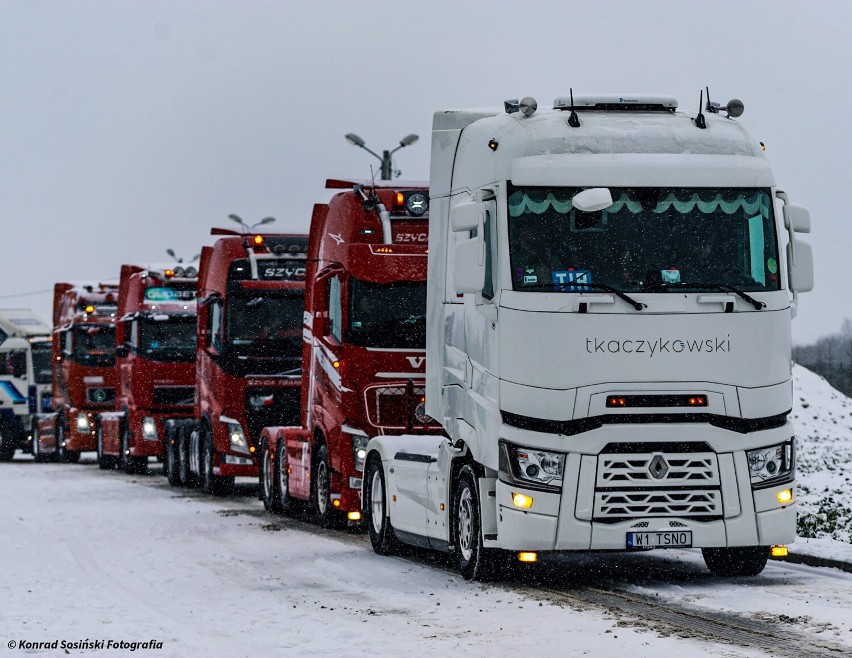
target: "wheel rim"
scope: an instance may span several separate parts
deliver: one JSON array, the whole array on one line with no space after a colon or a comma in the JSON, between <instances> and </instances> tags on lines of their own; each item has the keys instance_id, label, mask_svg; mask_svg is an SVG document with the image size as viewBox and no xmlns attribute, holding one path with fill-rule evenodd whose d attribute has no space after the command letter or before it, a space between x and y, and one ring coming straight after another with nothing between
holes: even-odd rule
<instances>
[{"instance_id":1,"label":"wheel rim","mask_svg":"<svg viewBox=\"0 0 852 658\"><path fill-rule=\"evenodd\" d=\"M465 561L469 561L472 557L473 553L473 502L471 492L469 488L465 488L462 492L460 497L458 511L458 541L460 550L462 557Z\"/></svg>"},{"instance_id":2,"label":"wheel rim","mask_svg":"<svg viewBox=\"0 0 852 658\"><path fill-rule=\"evenodd\" d=\"M289 495L289 476L286 463L286 453L282 452L284 448L280 446L279 451L277 474L279 490L282 501L287 499Z\"/></svg>"},{"instance_id":3,"label":"wheel rim","mask_svg":"<svg viewBox=\"0 0 852 658\"><path fill-rule=\"evenodd\" d=\"M270 501L272 497L271 485L272 481L271 455L269 449L264 449L263 454L263 488L264 496L267 501Z\"/></svg>"},{"instance_id":4,"label":"wheel rim","mask_svg":"<svg viewBox=\"0 0 852 658\"><path fill-rule=\"evenodd\" d=\"M370 491L370 506L372 527L377 534L381 533L383 527L384 517L384 488L380 472L378 470L374 471Z\"/></svg>"},{"instance_id":5,"label":"wheel rim","mask_svg":"<svg viewBox=\"0 0 852 658\"><path fill-rule=\"evenodd\" d=\"M325 461L321 460L317 468L317 507L320 514L324 515L326 512L328 504L329 486L327 468Z\"/></svg>"}]
</instances>

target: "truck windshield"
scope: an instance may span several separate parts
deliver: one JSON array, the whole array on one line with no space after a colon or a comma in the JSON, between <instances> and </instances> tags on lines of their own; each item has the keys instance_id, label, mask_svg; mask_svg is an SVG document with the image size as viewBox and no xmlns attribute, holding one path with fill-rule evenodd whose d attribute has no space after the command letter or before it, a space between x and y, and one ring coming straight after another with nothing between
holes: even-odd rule
<instances>
[{"instance_id":1,"label":"truck windshield","mask_svg":"<svg viewBox=\"0 0 852 658\"><path fill-rule=\"evenodd\" d=\"M228 299L227 324L228 343L236 349L237 353L249 357L301 357L302 329L304 306L304 299L302 295L271 295L268 291L247 292L242 295L235 295Z\"/></svg>"},{"instance_id":2,"label":"truck windshield","mask_svg":"<svg viewBox=\"0 0 852 658\"><path fill-rule=\"evenodd\" d=\"M186 318L170 318L166 320L156 320L152 318L140 318L137 350L140 355L150 360L171 362L184 361L191 361L195 359L196 329L195 317Z\"/></svg>"},{"instance_id":3,"label":"truck windshield","mask_svg":"<svg viewBox=\"0 0 852 658\"><path fill-rule=\"evenodd\" d=\"M670 188L610 188L614 204L602 211L586 213L573 209L571 199L581 188L510 187L508 198L508 229L513 290L580 292L610 286L621 292L679 292L727 286L742 291L760 292L780 289L779 263L770 189Z\"/></svg>"},{"instance_id":4,"label":"truck windshield","mask_svg":"<svg viewBox=\"0 0 852 658\"><path fill-rule=\"evenodd\" d=\"M51 343L47 341L37 342L32 343L32 357L35 382L39 384L48 384L52 382L51 375Z\"/></svg>"},{"instance_id":5,"label":"truck windshield","mask_svg":"<svg viewBox=\"0 0 852 658\"><path fill-rule=\"evenodd\" d=\"M78 325L73 328L72 337L72 359L81 365L100 366L113 366L115 359L115 326Z\"/></svg>"},{"instance_id":6,"label":"truck windshield","mask_svg":"<svg viewBox=\"0 0 852 658\"><path fill-rule=\"evenodd\" d=\"M346 334L346 341L352 344L367 347L394 348L425 348L426 328L425 314L426 310L426 281L402 281L385 284L375 284L362 281L352 277L350 287L349 328Z\"/></svg>"}]
</instances>

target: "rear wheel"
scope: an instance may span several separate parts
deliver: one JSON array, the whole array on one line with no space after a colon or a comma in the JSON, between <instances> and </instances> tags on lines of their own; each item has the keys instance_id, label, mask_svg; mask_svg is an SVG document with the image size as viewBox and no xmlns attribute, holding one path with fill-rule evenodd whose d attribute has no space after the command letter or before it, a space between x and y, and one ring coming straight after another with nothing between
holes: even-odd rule
<instances>
[{"instance_id":1,"label":"rear wheel","mask_svg":"<svg viewBox=\"0 0 852 658\"><path fill-rule=\"evenodd\" d=\"M478 479L472 467L468 465L463 467L460 472L453 499L451 519L453 524L453 549L458 567L466 580L488 581L497 579L504 557L503 552L492 549L486 549L483 545L481 521L481 512L479 502Z\"/></svg>"},{"instance_id":2,"label":"rear wheel","mask_svg":"<svg viewBox=\"0 0 852 658\"><path fill-rule=\"evenodd\" d=\"M276 464L278 457L273 455L269 446L268 442L264 442L262 449L260 472L260 480L262 497L265 509L275 513L281 513L280 495L277 484L277 472Z\"/></svg>"},{"instance_id":3,"label":"rear wheel","mask_svg":"<svg viewBox=\"0 0 852 658\"><path fill-rule=\"evenodd\" d=\"M387 503L388 499L384 473L381 461L377 456L373 456L367 465L366 474L366 486L364 490L365 499L363 505L363 510L370 538L374 551L381 555L393 555L399 553L401 546L394 532L390 518Z\"/></svg>"},{"instance_id":4,"label":"rear wheel","mask_svg":"<svg viewBox=\"0 0 852 658\"><path fill-rule=\"evenodd\" d=\"M48 461L49 455L46 455L42 452L39 441L39 434L37 425L33 427L32 444L32 452L35 463L43 463Z\"/></svg>"},{"instance_id":5,"label":"rear wheel","mask_svg":"<svg viewBox=\"0 0 852 658\"><path fill-rule=\"evenodd\" d=\"M749 547L707 548L702 549L702 554L707 567L715 576L732 577L740 577L755 576L761 573L765 567L769 556L770 547L762 546Z\"/></svg>"},{"instance_id":6,"label":"rear wheel","mask_svg":"<svg viewBox=\"0 0 852 658\"><path fill-rule=\"evenodd\" d=\"M212 434L209 428L205 428L202 435L203 443L201 448L202 474L202 489L207 493L215 495L227 495L232 492L234 485L234 477L225 477L214 474L214 450Z\"/></svg>"}]
</instances>

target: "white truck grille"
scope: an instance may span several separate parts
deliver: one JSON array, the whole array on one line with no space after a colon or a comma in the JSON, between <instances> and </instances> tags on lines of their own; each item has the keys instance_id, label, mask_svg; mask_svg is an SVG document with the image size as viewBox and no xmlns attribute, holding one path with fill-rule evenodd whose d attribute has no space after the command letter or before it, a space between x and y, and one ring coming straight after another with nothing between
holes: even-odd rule
<instances>
[{"instance_id":1,"label":"white truck grille","mask_svg":"<svg viewBox=\"0 0 852 658\"><path fill-rule=\"evenodd\" d=\"M718 517L722 515L722 507L721 494L718 490L692 491L675 490L671 491L659 490L651 492L628 491L624 492L596 492L594 517L599 520L610 519L625 519L641 517L687 517L691 518Z\"/></svg>"},{"instance_id":2,"label":"white truck grille","mask_svg":"<svg viewBox=\"0 0 852 658\"><path fill-rule=\"evenodd\" d=\"M624 519L648 517L719 518L723 515L718 459L714 453L669 453L656 452L644 454L599 454L593 519L612 522Z\"/></svg>"}]
</instances>

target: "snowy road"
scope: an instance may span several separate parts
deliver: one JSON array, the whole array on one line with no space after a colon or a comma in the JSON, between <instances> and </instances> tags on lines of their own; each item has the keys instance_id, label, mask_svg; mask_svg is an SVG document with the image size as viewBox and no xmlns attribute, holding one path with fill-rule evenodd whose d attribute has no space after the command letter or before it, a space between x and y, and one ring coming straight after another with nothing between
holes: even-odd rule
<instances>
[{"instance_id":1,"label":"snowy road","mask_svg":"<svg viewBox=\"0 0 852 658\"><path fill-rule=\"evenodd\" d=\"M383 558L373 554L365 535L324 531L302 521L268 515L255 499L256 488L247 483L234 499L221 500L170 488L159 475L130 477L100 471L93 465L38 465L19 456L15 463L0 463L0 658L6 655L69 655L61 649L17 649L19 642L99 640L161 642L162 648L132 652L134 656L374 655L379 656L441 655L462 650L470 655L649 656L836 656L852 654L848 609L852 608L852 574L774 561L758 578L739 580L711 578L696 551L558 557L515 575L499 586L467 583L439 557L419 553L407 558ZM71 650L71 655L131 655L130 651Z\"/></svg>"}]
</instances>

